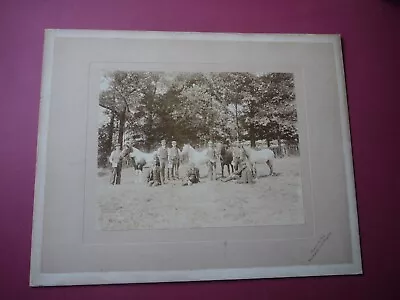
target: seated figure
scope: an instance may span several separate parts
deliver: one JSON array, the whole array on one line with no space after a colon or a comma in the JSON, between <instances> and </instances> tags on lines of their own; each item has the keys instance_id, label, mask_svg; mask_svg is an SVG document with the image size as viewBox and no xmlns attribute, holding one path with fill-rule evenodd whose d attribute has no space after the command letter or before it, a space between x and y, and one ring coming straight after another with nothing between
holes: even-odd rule
<instances>
[{"instance_id":1,"label":"seated figure","mask_svg":"<svg viewBox=\"0 0 400 300\"><path fill-rule=\"evenodd\" d=\"M192 163L190 163L187 170L186 175L183 182L183 186L190 185L200 182L199 168L198 168Z\"/></svg>"},{"instance_id":2,"label":"seated figure","mask_svg":"<svg viewBox=\"0 0 400 300\"><path fill-rule=\"evenodd\" d=\"M159 160L155 158L152 166L147 177L147 182L149 186L157 186L161 185L161 171L160 164Z\"/></svg>"},{"instance_id":3,"label":"seated figure","mask_svg":"<svg viewBox=\"0 0 400 300\"><path fill-rule=\"evenodd\" d=\"M232 174L227 178L223 180L225 182L233 180L236 180L236 183L254 183L254 174L252 168L251 162L246 158L243 158L238 165L238 169Z\"/></svg>"}]
</instances>

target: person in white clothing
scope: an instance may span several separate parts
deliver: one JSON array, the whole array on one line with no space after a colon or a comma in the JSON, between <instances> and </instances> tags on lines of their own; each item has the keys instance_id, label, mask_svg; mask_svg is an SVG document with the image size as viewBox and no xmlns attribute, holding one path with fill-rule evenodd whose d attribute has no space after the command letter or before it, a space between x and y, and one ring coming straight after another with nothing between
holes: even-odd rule
<instances>
[{"instance_id":1,"label":"person in white clothing","mask_svg":"<svg viewBox=\"0 0 400 300\"><path fill-rule=\"evenodd\" d=\"M121 180L122 159L121 153L122 154L120 145L117 145L114 150L111 154L109 158L109 162L111 163L112 171L110 182L113 185L120 184Z\"/></svg>"}]
</instances>

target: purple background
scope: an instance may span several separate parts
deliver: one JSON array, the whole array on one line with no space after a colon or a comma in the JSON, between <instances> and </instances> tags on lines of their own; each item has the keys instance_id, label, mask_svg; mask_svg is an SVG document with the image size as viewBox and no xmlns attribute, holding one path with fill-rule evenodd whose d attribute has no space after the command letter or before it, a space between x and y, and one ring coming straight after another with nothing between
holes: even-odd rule
<instances>
[{"instance_id":1,"label":"purple background","mask_svg":"<svg viewBox=\"0 0 400 300\"><path fill-rule=\"evenodd\" d=\"M246 1L224 0L160 0L156 1L120 0L106 1L62 0L1 0L0 5L0 113L0 156L2 173L0 183L0 299L97 299L208 299L307 299L319 297L323 299L339 299L354 297L353 299L400 299L399 292L395 289L400 249L398 228L400 192L399 159L398 148L395 144L399 141L399 127L396 118L400 113L397 105L399 88L400 46L400 9L381 0L339 0L335 1L315 0ZM44 28L193 31L292 33L339 33L343 36L345 67L352 136L364 271L364 276L348 276L218 282L180 283L48 288L28 288L37 131Z\"/></svg>"}]
</instances>

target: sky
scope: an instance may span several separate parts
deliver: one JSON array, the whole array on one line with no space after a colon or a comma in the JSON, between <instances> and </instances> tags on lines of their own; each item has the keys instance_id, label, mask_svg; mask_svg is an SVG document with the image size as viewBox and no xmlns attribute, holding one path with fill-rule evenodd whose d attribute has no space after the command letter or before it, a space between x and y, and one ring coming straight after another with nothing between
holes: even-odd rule
<instances>
[{"instance_id":1,"label":"sky","mask_svg":"<svg viewBox=\"0 0 400 300\"><path fill-rule=\"evenodd\" d=\"M99 127L100 127L105 123L109 121L109 117L104 114L105 109L99 106L98 126ZM103 91L107 89L109 85L108 81L105 76L102 76L102 77L100 81L100 91Z\"/></svg>"}]
</instances>

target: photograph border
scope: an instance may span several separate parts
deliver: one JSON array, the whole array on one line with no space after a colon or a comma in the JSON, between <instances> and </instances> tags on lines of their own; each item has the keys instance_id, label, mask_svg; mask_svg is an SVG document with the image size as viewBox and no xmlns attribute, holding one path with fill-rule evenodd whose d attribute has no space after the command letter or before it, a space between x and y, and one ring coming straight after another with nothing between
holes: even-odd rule
<instances>
[{"instance_id":1,"label":"photograph border","mask_svg":"<svg viewBox=\"0 0 400 300\"><path fill-rule=\"evenodd\" d=\"M246 279L340 275L351 275L362 274L361 254L353 164L350 129L348 110L342 47L340 35L286 34L259 34L225 33L173 32L139 31L70 30L63 30L47 29L45 33L40 104L34 201L31 256L30 286L50 286L73 285L166 282L195 281ZM334 48L334 55L339 94L340 118L343 148L342 150L346 176L348 215L349 220L352 260L351 264L277 267L266 267L231 269L205 269L178 271L177 270L159 271L59 273L41 273L43 240L45 195L48 135L50 123L51 90L52 86L54 46L56 38L65 38L134 39L199 40L203 39L217 41L249 41L272 42L321 43L332 43Z\"/></svg>"}]
</instances>

